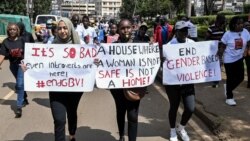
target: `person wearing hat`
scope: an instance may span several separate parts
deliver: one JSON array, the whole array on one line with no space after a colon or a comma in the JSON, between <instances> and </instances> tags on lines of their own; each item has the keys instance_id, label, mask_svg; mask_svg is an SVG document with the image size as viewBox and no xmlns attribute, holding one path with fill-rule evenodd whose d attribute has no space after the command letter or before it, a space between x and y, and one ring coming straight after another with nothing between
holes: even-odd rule
<instances>
[{"instance_id":1,"label":"person wearing hat","mask_svg":"<svg viewBox=\"0 0 250 141\"><path fill-rule=\"evenodd\" d=\"M170 131L170 141L177 141L177 134L180 136L183 141L188 141L190 140L188 135L185 129L185 125L187 124L193 113L195 108L195 91L194 84L185 84L183 85L165 85L165 89L170 103L169 115ZM178 21L175 25L174 30L175 28L175 35L172 40L170 40L168 44L172 44L187 43L194 42L194 41L188 38L188 23L184 21ZM176 127L176 121L177 113L180 103L181 99L182 99L184 107L184 111L182 115L180 124Z\"/></svg>"},{"instance_id":2,"label":"person wearing hat","mask_svg":"<svg viewBox=\"0 0 250 141\"><path fill-rule=\"evenodd\" d=\"M134 40L134 41L141 42L149 42L150 40L149 36L146 34L146 33L148 29L147 24L146 23L142 24L139 28L139 29L136 33Z\"/></svg>"}]
</instances>

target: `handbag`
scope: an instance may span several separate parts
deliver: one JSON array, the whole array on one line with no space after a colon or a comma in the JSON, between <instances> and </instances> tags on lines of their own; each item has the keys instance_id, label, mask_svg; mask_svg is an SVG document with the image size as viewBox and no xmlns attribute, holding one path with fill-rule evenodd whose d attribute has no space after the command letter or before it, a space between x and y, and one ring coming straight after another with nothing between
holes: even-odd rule
<instances>
[{"instance_id":1,"label":"handbag","mask_svg":"<svg viewBox=\"0 0 250 141\"><path fill-rule=\"evenodd\" d=\"M140 87L138 88L134 88L124 89L124 95L127 100L132 101L137 101L142 99L145 95L146 94L148 93L147 88L148 87Z\"/></svg>"}]
</instances>

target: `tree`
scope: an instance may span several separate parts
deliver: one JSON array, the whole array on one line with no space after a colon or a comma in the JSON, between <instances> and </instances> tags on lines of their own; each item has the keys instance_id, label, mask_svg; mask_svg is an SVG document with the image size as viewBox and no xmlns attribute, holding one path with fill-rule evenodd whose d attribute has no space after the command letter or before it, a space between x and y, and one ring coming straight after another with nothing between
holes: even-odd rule
<instances>
[{"instance_id":1,"label":"tree","mask_svg":"<svg viewBox=\"0 0 250 141\"><path fill-rule=\"evenodd\" d=\"M216 0L204 0L204 14L207 15L213 14L212 13L214 9L214 5Z\"/></svg>"},{"instance_id":2,"label":"tree","mask_svg":"<svg viewBox=\"0 0 250 141\"><path fill-rule=\"evenodd\" d=\"M120 17L123 18L131 18L133 14L133 9L134 11L135 4L134 0L123 0L122 3L122 5L120 9Z\"/></svg>"},{"instance_id":3,"label":"tree","mask_svg":"<svg viewBox=\"0 0 250 141\"><path fill-rule=\"evenodd\" d=\"M26 15L26 0L1 0L0 3L0 13L12 14L21 15Z\"/></svg>"},{"instance_id":4,"label":"tree","mask_svg":"<svg viewBox=\"0 0 250 141\"><path fill-rule=\"evenodd\" d=\"M186 3L185 10L186 16L190 17L191 15L191 0L185 0L185 5Z\"/></svg>"},{"instance_id":5,"label":"tree","mask_svg":"<svg viewBox=\"0 0 250 141\"><path fill-rule=\"evenodd\" d=\"M133 13L135 14L133 15L139 15L143 17L154 17L158 15L163 15L171 13L174 8L173 4L171 0L123 0L123 4L122 4L120 17L122 18L127 17L132 17Z\"/></svg>"},{"instance_id":6,"label":"tree","mask_svg":"<svg viewBox=\"0 0 250 141\"><path fill-rule=\"evenodd\" d=\"M42 14L49 14L51 10L51 0L35 0L34 5L34 9L33 7L34 13L34 19L37 15Z\"/></svg>"}]
</instances>

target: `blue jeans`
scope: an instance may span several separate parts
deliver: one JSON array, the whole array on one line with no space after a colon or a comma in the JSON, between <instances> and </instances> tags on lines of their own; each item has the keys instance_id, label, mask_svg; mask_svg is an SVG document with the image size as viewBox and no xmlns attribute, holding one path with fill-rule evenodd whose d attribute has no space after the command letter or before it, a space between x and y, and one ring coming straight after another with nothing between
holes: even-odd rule
<instances>
[{"instance_id":1,"label":"blue jeans","mask_svg":"<svg viewBox=\"0 0 250 141\"><path fill-rule=\"evenodd\" d=\"M17 96L17 106L18 108L22 108L23 103L24 99L24 73L19 65L20 64L10 64L10 69L12 73L16 79L16 87L15 85Z\"/></svg>"}]
</instances>

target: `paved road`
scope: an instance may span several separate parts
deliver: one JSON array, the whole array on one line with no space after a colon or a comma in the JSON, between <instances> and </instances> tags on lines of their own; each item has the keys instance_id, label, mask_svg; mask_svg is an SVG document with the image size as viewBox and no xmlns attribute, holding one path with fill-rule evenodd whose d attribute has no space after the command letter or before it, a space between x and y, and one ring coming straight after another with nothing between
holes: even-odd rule
<instances>
[{"instance_id":1,"label":"paved road","mask_svg":"<svg viewBox=\"0 0 250 141\"><path fill-rule=\"evenodd\" d=\"M0 71L0 116L1 114L0 123L0 141L53 141L53 123L51 113L49 106L48 93L28 92L30 104L23 109L23 116L19 119L14 118L15 114L14 113L16 101L16 96L14 93L14 79L8 69L8 61L5 61L2 66L3 70ZM85 93L81 99L78 111L78 128L76 136L79 141L115 141L118 137L117 128L115 120L115 107L113 99L108 90L95 89L92 93ZM141 102L139 120L138 141L167 141L169 137L168 111L169 105L168 100L160 84L156 82L156 83L149 87L150 94L145 97ZM202 141L200 140L213 141L217 140L197 118L194 116L187 126L188 131L192 140Z\"/></svg>"}]
</instances>

